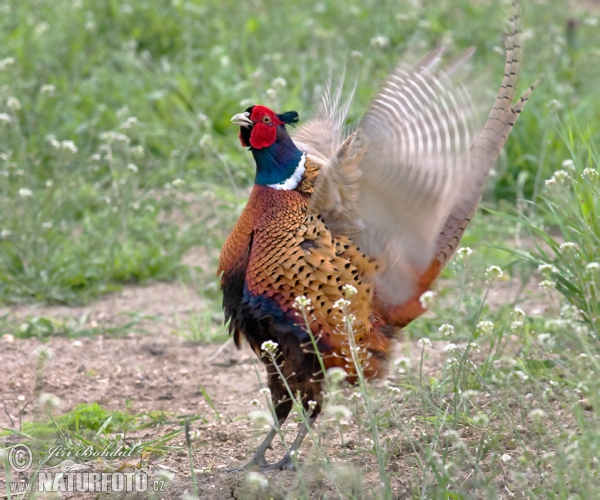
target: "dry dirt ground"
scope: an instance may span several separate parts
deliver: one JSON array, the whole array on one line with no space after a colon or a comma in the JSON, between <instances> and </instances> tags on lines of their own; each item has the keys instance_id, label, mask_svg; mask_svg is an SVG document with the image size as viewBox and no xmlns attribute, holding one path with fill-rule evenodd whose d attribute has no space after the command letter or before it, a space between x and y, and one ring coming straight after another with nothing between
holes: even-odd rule
<instances>
[{"instance_id":1,"label":"dry dirt ground","mask_svg":"<svg viewBox=\"0 0 600 500\"><path fill-rule=\"evenodd\" d=\"M195 314L202 310L202 305L195 294L177 284L160 283L145 287L126 287L122 293L107 297L87 308L41 307L18 307L8 312L19 318L41 316L59 318L72 317L81 318L93 325L109 325L122 321L122 311L163 316L164 322L150 322L141 333L136 331L115 338L100 336L72 339L52 336L45 344L36 339L16 339L9 335L0 338L0 365L4 374L0 379L0 389L3 397L4 411L0 411L0 427L19 428L19 419L30 421L36 417L36 398L42 393L54 394L61 400L60 408L54 413L66 413L78 404L97 402L107 409L124 410L128 399L131 403L130 412L162 411L178 415L201 415L206 421L194 420L191 427L194 434L194 462L200 498L244 498L240 491L243 474L223 472L225 468L238 466L248 458L257 441L248 414L255 410L250 401L259 398L260 380L264 378L263 368L255 364L253 354L246 348L239 351L232 345L200 345L183 339L171 332L183 316ZM190 470L187 451L178 451L163 456L145 465L145 470L154 474L161 468L174 473L174 480L162 498L177 498L190 489ZM500 303L510 300L518 291L519 283L505 282L494 289L489 301ZM171 424L142 431L135 436L145 441L182 428L180 420L172 419ZM398 463L392 465L399 475L394 487L399 499L406 487L401 478L412 476L410 462L398 457ZM438 372L444 360L442 343L435 343L425 367L426 372ZM398 343L396 355L409 356L417 367L421 349L413 342ZM293 484L295 472L290 471L268 473L272 480L286 484ZM544 314L544 306L538 300L532 299L523 305L532 314ZM49 349L51 356L40 371L36 366L41 347ZM342 450L338 443L331 441L331 457L341 456ZM277 459L284 452L278 443L269 460ZM170 444L185 445L181 434ZM81 494L73 494L70 498L83 498ZM309 437L303 446L311 447ZM315 485L315 496L322 496ZM375 468L375 463L366 466Z\"/></svg>"}]
</instances>

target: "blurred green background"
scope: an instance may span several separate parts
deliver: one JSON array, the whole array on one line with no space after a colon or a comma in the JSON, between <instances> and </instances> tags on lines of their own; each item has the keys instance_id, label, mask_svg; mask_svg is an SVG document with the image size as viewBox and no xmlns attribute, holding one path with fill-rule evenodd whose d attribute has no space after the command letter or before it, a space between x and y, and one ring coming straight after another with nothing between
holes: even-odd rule
<instances>
[{"instance_id":1,"label":"blurred green background","mask_svg":"<svg viewBox=\"0 0 600 500\"><path fill-rule=\"evenodd\" d=\"M251 157L238 145L236 130L229 125L229 118L252 103L262 102L279 110L297 109L302 119L309 117L330 73L341 76L345 67L349 85L359 81L350 119L357 120L391 67L407 54L414 60L430 51L440 40L452 53L475 45L473 68L478 91L491 105L503 73L503 35L510 6L493 0L300 2L252 1L114 0L4 0L0 5L0 286L0 301L6 304L37 301L74 304L118 288L122 283L189 277L181 256L196 247L212 259L243 205L246 189L253 181ZM509 140L486 196L486 202L512 212L517 199L536 200L546 179L573 155L563 138L572 130L591 145L599 138L600 96L596 89L600 69L600 29L594 2L532 0L521 2L524 54L521 83L523 90L541 76L539 85ZM217 295L213 268L196 285L206 296Z\"/></svg>"}]
</instances>

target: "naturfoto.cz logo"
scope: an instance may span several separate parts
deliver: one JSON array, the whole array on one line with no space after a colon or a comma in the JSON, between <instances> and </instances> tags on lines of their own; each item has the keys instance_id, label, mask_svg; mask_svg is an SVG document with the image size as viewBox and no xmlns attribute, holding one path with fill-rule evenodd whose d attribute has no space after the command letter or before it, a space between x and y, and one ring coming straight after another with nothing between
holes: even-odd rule
<instances>
[{"instance_id":1,"label":"naturfoto.cz logo","mask_svg":"<svg viewBox=\"0 0 600 500\"><path fill-rule=\"evenodd\" d=\"M8 463L12 472L21 473L29 472L34 478L28 482L20 481L6 481L12 495L27 492L70 492L113 493L135 492L139 493L164 491L166 481L158 479L149 480L147 472L90 472L91 466L84 463L78 463L73 458L110 458L129 457L135 448L128 449L108 447L100 451L89 447L77 449L73 449L57 446L50 449L47 457L40 464L39 471L32 471L33 455L30 447L25 444L17 444L7 449ZM48 461L53 457L64 458L60 462L52 466L48 465Z\"/></svg>"}]
</instances>

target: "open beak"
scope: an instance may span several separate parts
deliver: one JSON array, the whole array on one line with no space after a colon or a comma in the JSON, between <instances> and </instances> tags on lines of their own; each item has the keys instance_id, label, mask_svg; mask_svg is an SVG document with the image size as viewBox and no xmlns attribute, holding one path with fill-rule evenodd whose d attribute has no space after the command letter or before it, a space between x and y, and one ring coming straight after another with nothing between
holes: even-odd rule
<instances>
[{"instance_id":1,"label":"open beak","mask_svg":"<svg viewBox=\"0 0 600 500\"><path fill-rule=\"evenodd\" d=\"M248 128L254 125L254 124L249 118L250 113L246 112L242 112L244 113L239 113L233 116L231 119L232 124L242 126Z\"/></svg>"}]
</instances>

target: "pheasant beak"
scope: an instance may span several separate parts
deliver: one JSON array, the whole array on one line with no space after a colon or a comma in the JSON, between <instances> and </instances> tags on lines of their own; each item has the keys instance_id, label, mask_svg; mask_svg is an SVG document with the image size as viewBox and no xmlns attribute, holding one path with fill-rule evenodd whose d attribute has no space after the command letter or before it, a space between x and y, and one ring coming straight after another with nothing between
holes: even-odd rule
<instances>
[{"instance_id":1,"label":"pheasant beak","mask_svg":"<svg viewBox=\"0 0 600 500\"><path fill-rule=\"evenodd\" d=\"M231 119L232 124L242 126L248 128L253 126L254 124L249 118L250 113L246 111L246 112L235 114Z\"/></svg>"}]
</instances>

